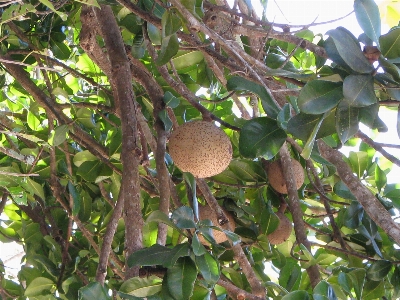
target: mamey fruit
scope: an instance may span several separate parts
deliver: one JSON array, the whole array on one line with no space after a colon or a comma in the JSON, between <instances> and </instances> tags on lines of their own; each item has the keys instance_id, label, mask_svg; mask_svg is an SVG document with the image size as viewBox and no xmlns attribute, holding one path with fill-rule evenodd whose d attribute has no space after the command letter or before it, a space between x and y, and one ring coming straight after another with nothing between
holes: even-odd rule
<instances>
[{"instance_id":1,"label":"mamey fruit","mask_svg":"<svg viewBox=\"0 0 400 300\"><path fill-rule=\"evenodd\" d=\"M278 192L283 194L287 194L286 182L284 177L280 160L276 160L270 164L267 168L267 174L270 185ZM292 160L293 171L294 175L297 189L301 187L304 182L304 172L303 168L299 162L293 159Z\"/></svg>"},{"instance_id":2,"label":"mamey fruit","mask_svg":"<svg viewBox=\"0 0 400 300\"><path fill-rule=\"evenodd\" d=\"M169 141L169 152L176 166L183 172L189 172L198 178L204 178L213 176L218 174L225 170L231 161L232 155L232 146L229 138L224 131L210 122L202 121L194 121L183 124L173 131Z\"/></svg>"},{"instance_id":3,"label":"mamey fruit","mask_svg":"<svg viewBox=\"0 0 400 300\"><path fill-rule=\"evenodd\" d=\"M225 210L223 210L229 221L225 224L221 226L218 221L218 217L215 211L211 209L211 207L207 204L204 206L199 204L199 214L200 220L208 219L212 221L213 225L223 229L228 230L233 232L235 229L235 223L234 219L230 213ZM223 231L212 229L213 236L216 242L217 243L221 243L227 241L228 239ZM201 243L205 245L209 245L209 241L208 243L200 233L199 235L199 239Z\"/></svg>"},{"instance_id":4,"label":"mamey fruit","mask_svg":"<svg viewBox=\"0 0 400 300\"><path fill-rule=\"evenodd\" d=\"M276 214L278 217L280 221L278 226L276 230L268 235L268 239L271 244L276 245L283 243L288 239L291 233L292 229L292 224L288 218L281 212L277 212Z\"/></svg>"}]
</instances>

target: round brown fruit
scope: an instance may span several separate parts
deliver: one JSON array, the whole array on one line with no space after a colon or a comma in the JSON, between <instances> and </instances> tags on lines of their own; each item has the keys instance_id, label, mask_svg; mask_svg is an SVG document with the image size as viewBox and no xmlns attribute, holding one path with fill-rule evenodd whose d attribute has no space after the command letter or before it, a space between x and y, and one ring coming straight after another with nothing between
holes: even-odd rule
<instances>
[{"instance_id":1,"label":"round brown fruit","mask_svg":"<svg viewBox=\"0 0 400 300\"><path fill-rule=\"evenodd\" d=\"M229 221L225 224L221 226L218 221L218 218L216 212L215 213L207 203L205 206L201 205L199 205L199 210L200 220L208 219L211 220L213 225L225 230L228 230L233 232L235 229L235 223L234 219L230 213L225 210L223 210ZM228 239L223 231L212 229L213 236L216 242L217 243L221 243L227 241ZM205 240L203 236L199 233L199 238L200 242L204 245L209 245L209 242Z\"/></svg>"},{"instance_id":2,"label":"round brown fruit","mask_svg":"<svg viewBox=\"0 0 400 300\"><path fill-rule=\"evenodd\" d=\"M284 177L280 160L276 160L269 165L267 169L267 174L270 185L278 192L282 194L287 194L286 182ZM304 181L304 171L302 165L296 160L292 159L293 171L296 183L296 188L299 189L303 185Z\"/></svg>"},{"instance_id":3,"label":"round brown fruit","mask_svg":"<svg viewBox=\"0 0 400 300\"><path fill-rule=\"evenodd\" d=\"M182 171L191 173L198 178L204 178L213 176L218 174L225 170L229 164L232 158L232 146L229 138L222 129L210 122L202 121L194 121L183 124L173 131L169 140L169 152L176 166Z\"/></svg>"},{"instance_id":4,"label":"round brown fruit","mask_svg":"<svg viewBox=\"0 0 400 300\"><path fill-rule=\"evenodd\" d=\"M271 244L276 245L283 243L288 239L291 234L292 230L292 224L288 218L281 212L277 212L276 214L278 217L280 221L278 226L276 230L268 235L268 239Z\"/></svg>"}]
</instances>

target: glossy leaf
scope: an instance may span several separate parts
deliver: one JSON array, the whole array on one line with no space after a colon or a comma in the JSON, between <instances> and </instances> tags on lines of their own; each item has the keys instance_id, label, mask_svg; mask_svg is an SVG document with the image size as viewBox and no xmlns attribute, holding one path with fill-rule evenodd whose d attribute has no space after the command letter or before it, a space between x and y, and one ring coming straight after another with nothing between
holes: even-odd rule
<instances>
[{"instance_id":1,"label":"glossy leaf","mask_svg":"<svg viewBox=\"0 0 400 300\"><path fill-rule=\"evenodd\" d=\"M105 288L98 282L92 282L87 285L79 290L79 300L83 300L98 299L110 300L112 299L108 294Z\"/></svg>"},{"instance_id":2,"label":"glossy leaf","mask_svg":"<svg viewBox=\"0 0 400 300\"><path fill-rule=\"evenodd\" d=\"M373 262L367 271L367 278L374 281L379 281L383 280L385 276L389 273L392 268L392 262L385 260L378 260L380 261Z\"/></svg>"},{"instance_id":3,"label":"glossy leaf","mask_svg":"<svg viewBox=\"0 0 400 300\"><path fill-rule=\"evenodd\" d=\"M381 34L381 25L380 14L379 9L376 3L372 0L354 0L354 9L357 20L360 26L363 30L366 35L379 46L379 38Z\"/></svg>"},{"instance_id":4,"label":"glossy leaf","mask_svg":"<svg viewBox=\"0 0 400 300\"><path fill-rule=\"evenodd\" d=\"M331 285L327 282L323 280L322 279L315 287L313 291L313 299L316 300L334 300L338 299Z\"/></svg>"},{"instance_id":5,"label":"glossy leaf","mask_svg":"<svg viewBox=\"0 0 400 300\"><path fill-rule=\"evenodd\" d=\"M162 32L162 37L164 38L170 36L178 31L182 25L180 18L172 11L168 10L166 10L163 15L162 20L161 18Z\"/></svg>"},{"instance_id":6,"label":"glossy leaf","mask_svg":"<svg viewBox=\"0 0 400 300\"><path fill-rule=\"evenodd\" d=\"M374 81L372 75L350 75L345 78L343 84L343 88L344 102L348 103L349 106L356 107L362 107L371 105L376 103L377 99L374 90Z\"/></svg>"},{"instance_id":7,"label":"glossy leaf","mask_svg":"<svg viewBox=\"0 0 400 300\"><path fill-rule=\"evenodd\" d=\"M44 277L37 277L28 285L25 291L25 296L28 297L32 297L39 296L45 294L50 294L50 291L54 288L55 284L56 283L52 280Z\"/></svg>"},{"instance_id":8,"label":"glossy leaf","mask_svg":"<svg viewBox=\"0 0 400 300\"><path fill-rule=\"evenodd\" d=\"M385 293L385 286L383 281L367 281L364 286L362 297L363 300L368 300L379 299L383 298L383 297Z\"/></svg>"},{"instance_id":9,"label":"glossy leaf","mask_svg":"<svg viewBox=\"0 0 400 300\"><path fill-rule=\"evenodd\" d=\"M197 277L197 270L195 265L189 257L185 257L178 260L175 265L168 269L167 274L167 283L169 291L172 297L176 299L180 299L184 300L189 299L192 295L194 287L194 283Z\"/></svg>"},{"instance_id":10,"label":"glossy leaf","mask_svg":"<svg viewBox=\"0 0 400 300\"><path fill-rule=\"evenodd\" d=\"M350 32L345 29L341 27L337 27L339 28L333 30L329 30L327 33L332 39L336 47L338 53L342 60L353 70L358 73L365 74L371 73L373 70L373 66L368 62L360 48L360 45L355 42L355 39Z\"/></svg>"},{"instance_id":11,"label":"glossy leaf","mask_svg":"<svg viewBox=\"0 0 400 300\"><path fill-rule=\"evenodd\" d=\"M67 125L61 125L57 127L51 133L49 140L49 144L50 144L53 146L58 146L64 142L66 140L68 131L69 131L69 126Z\"/></svg>"},{"instance_id":12,"label":"glossy leaf","mask_svg":"<svg viewBox=\"0 0 400 300\"><path fill-rule=\"evenodd\" d=\"M273 212L270 206L266 206L262 211L260 217L260 230L263 234L267 235L275 231L279 225L279 218Z\"/></svg>"},{"instance_id":13,"label":"glossy leaf","mask_svg":"<svg viewBox=\"0 0 400 300\"><path fill-rule=\"evenodd\" d=\"M341 102L338 107L336 111L336 130L342 143L344 143L358 132L359 126L358 109L353 107L349 106L347 102Z\"/></svg>"},{"instance_id":14,"label":"glossy leaf","mask_svg":"<svg viewBox=\"0 0 400 300\"><path fill-rule=\"evenodd\" d=\"M262 157L268 160L275 156L285 141L287 134L280 128L279 128L276 121L267 117L260 117L247 121L241 130L239 141L239 152L245 157L251 158Z\"/></svg>"},{"instance_id":15,"label":"glossy leaf","mask_svg":"<svg viewBox=\"0 0 400 300\"><path fill-rule=\"evenodd\" d=\"M162 280L155 276L151 276L146 278L141 278L135 277L127 280L122 284L120 288L120 292L121 292L131 295L142 298L151 296L161 291L162 284Z\"/></svg>"},{"instance_id":16,"label":"glossy leaf","mask_svg":"<svg viewBox=\"0 0 400 300\"><path fill-rule=\"evenodd\" d=\"M368 153L360 151L356 152L352 151L349 154L349 161L351 165L351 167L353 171L359 178L363 178L364 173L369 163Z\"/></svg>"},{"instance_id":17,"label":"glossy leaf","mask_svg":"<svg viewBox=\"0 0 400 300\"><path fill-rule=\"evenodd\" d=\"M384 187L387 183L387 178L386 173L378 166L380 165L376 165L375 168L374 176L376 185L378 190L379 193Z\"/></svg>"},{"instance_id":18,"label":"glossy leaf","mask_svg":"<svg viewBox=\"0 0 400 300\"><path fill-rule=\"evenodd\" d=\"M348 274L352 282L355 292L357 299L360 300L362 299L362 292L365 282L366 273L365 269L355 269L357 270L350 271Z\"/></svg>"},{"instance_id":19,"label":"glossy leaf","mask_svg":"<svg viewBox=\"0 0 400 300\"><path fill-rule=\"evenodd\" d=\"M327 114L323 119L322 123L320 124L321 119L322 115L312 115L308 114L300 113L291 118L288 123L287 129L289 133L302 140L305 141L309 140L311 135L312 135L317 127L319 129L315 138L320 138L328 136L333 134L336 132L335 127L336 120L335 117L335 109Z\"/></svg>"},{"instance_id":20,"label":"glossy leaf","mask_svg":"<svg viewBox=\"0 0 400 300\"><path fill-rule=\"evenodd\" d=\"M319 80L314 80L307 83L302 89L299 95L298 100L298 105L300 109L303 113L310 114L322 114L330 110L336 106L343 97L342 87L342 83Z\"/></svg>"},{"instance_id":21,"label":"glossy leaf","mask_svg":"<svg viewBox=\"0 0 400 300\"><path fill-rule=\"evenodd\" d=\"M138 250L130 255L128 259L128 264L130 267L137 266L143 266L164 265L166 266L173 265L179 257L187 256L189 252L189 245L184 243L185 244L180 244L173 248L169 248L156 244L148 248Z\"/></svg>"},{"instance_id":22,"label":"glossy leaf","mask_svg":"<svg viewBox=\"0 0 400 300\"><path fill-rule=\"evenodd\" d=\"M194 221L194 216L193 211L190 207L186 206L181 206L181 207L173 211L171 218L173 220L177 227L184 229L191 228L195 228L196 226L195 222Z\"/></svg>"},{"instance_id":23,"label":"glossy leaf","mask_svg":"<svg viewBox=\"0 0 400 300\"><path fill-rule=\"evenodd\" d=\"M218 280L220 276L219 264L217 260L211 255L207 252L204 255L196 257L196 264L200 272L200 273L206 282L211 286L215 285Z\"/></svg>"},{"instance_id":24,"label":"glossy leaf","mask_svg":"<svg viewBox=\"0 0 400 300\"><path fill-rule=\"evenodd\" d=\"M72 183L70 180L68 183L68 188L69 192L72 197L73 200L72 215L75 216L79 213L81 205L82 199L80 194L76 188Z\"/></svg>"},{"instance_id":25,"label":"glossy leaf","mask_svg":"<svg viewBox=\"0 0 400 300\"><path fill-rule=\"evenodd\" d=\"M297 290L299 286L301 278L301 270L300 266L299 266L292 261L290 261L282 268L280 273L279 280L279 284L287 290L290 291Z\"/></svg>"},{"instance_id":26,"label":"glossy leaf","mask_svg":"<svg viewBox=\"0 0 400 300\"><path fill-rule=\"evenodd\" d=\"M163 38L161 42L161 50L156 61L157 66L158 65L163 65L170 61L171 58L175 55L176 55L179 49L179 42L176 34L173 34Z\"/></svg>"},{"instance_id":27,"label":"glossy leaf","mask_svg":"<svg viewBox=\"0 0 400 300\"><path fill-rule=\"evenodd\" d=\"M281 300L309 300L310 298L307 292L306 291L302 291L298 290L300 291L294 291L288 294L281 298Z\"/></svg>"},{"instance_id":28,"label":"glossy leaf","mask_svg":"<svg viewBox=\"0 0 400 300\"><path fill-rule=\"evenodd\" d=\"M382 55L388 59L395 59L400 57L400 28L395 28L388 33L384 35L381 36L379 40L380 40L381 50Z\"/></svg>"},{"instance_id":29,"label":"glossy leaf","mask_svg":"<svg viewBox=\"0 0 400 300\"><path fill-rule=\"evenodd\" d=\"M262 106L267 115L272 118L276 118L280 110L280 109L277 105L273 100L271 96L264 87L260 85L241 77L235 76L228 79L227 85L227 89L232 91L236 91L240 90L247 91L251 92L259 96L261 100Z\"/></svg>"}]
</instances>

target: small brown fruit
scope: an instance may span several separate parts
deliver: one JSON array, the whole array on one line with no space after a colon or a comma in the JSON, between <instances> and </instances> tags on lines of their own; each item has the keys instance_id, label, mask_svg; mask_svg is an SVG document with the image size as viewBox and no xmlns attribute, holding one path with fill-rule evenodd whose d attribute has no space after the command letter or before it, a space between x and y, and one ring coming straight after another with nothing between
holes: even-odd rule
<instances>
[{"instance_id":1,"label":"small brown fruit","mask_svg":"<svg viewBox=\"0 0 400 300\"><path fill-rule=\"evenodd\" d=\"M176 166L183 172L189 172L198 178L204 178L213 176L218 174L225 170L231 161L232 155L232 146L229 138L222 129L210 122L202 121L194 121L183 124L173 131L169 141L169 152Z\"/></svg>"},{"instance_id":2,"label":"small brown fruit","mask_svg":"<svg viewBox=\"0 0 400 300\"><path fill-rule=\"evenodd\" d=\"M274 245L277 245L285 242L289 237L292 231L292 224L288 218L281 212L277 212L276 214L278 217L280 221L278 226L276 230L268 235L269 242Z\"/></svg>"},{"instance_id":3,"label":"small brown fruit","mask_svg":"<svg viewBox=\"0 0 400 300\"><path fill-rule=\"evenodd\" d=\"M276 160L269 165L267 169L267 174L270 185L278 192L282 194L287 194L286 182L284 177L280 160ZM303 185L304 181L304 172L303 168L300 163L296 160L292 159L293 172L295 177L296 184L297 190Z\"/></svg>"},{"instance_id":4,"label":"small brown fruit","mask_svg":"<svg viewBox=\"0 0 400 300\"><path fill-rule=\"evenodd\" d=\"M235 223L234 219L230 213L225 210L223 210L229 221L225 224L221 226L218 221L218 217L215 211L211 209L211 208L207 203L205 206L201 205L199 205L199 210L200 220L208 219L212 221L213 225L225 230L228 230L233 232L235 229ZM216 243L221 243L227 241L228 239L223 231L221 231L213 229L212 231L214 239L215 239ZM199 238L200 242L204 245L209 245L209 241L208 243L201 234L199 234Z\"/></svg>"}]
</instances>

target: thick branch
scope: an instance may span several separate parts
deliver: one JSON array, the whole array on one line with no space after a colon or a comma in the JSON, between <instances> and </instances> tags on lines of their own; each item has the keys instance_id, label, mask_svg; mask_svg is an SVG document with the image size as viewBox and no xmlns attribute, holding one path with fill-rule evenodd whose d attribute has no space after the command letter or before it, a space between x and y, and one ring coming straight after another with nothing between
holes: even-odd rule
<instances>
[{"instance_id":1,"label":"thick branch","mask_svg":"<svg viewBox=\"0 0 400 300\"><path fill-rule=\"evenodd\" d=\"M143 221L140 202L139 151L137 137L138 137L136 115L136 105L135 98L132 86L130 66L120 31L110 6L102 6L101 9L93 8L93 13L99 26L99 31L104 40L111 69L110 74L116 108L120 115L123 138L122 143L121 161L123 166L122 183L120 195L123 199L125 224L125 236L127 237L125 241L126 258L136 251L142 248L142 233ZM125 279L138 275L139 267L130 268L126 267ZM110 249L111 251L111 244L106 246ZM115 218L121 216L116 213Z\"/></svg>"},{"instance_id":2,"label":"thick branch","mask_svg":"<svg viewBox=\"0 0 400 300\"><path fill-rule=\"evenodd\" d=\"M354 175L352 170L342 158L344 156L340 152L329 147L326 143L319 139L318 145L321 155L336 167L338 175L363 207L365 211L374 222L380 227L400 246L400 225L395 222L394 221L389 213L385 208L366 186L363 185L358 178Z\"/></svg>"},{"instance_id":3,"label":"thick branch","mask_svg":"<svg viewBox=\"0 0 400 300\"><path fill-rule=\"evenodd\" d=\"M285 180L288 192L288 196L287 201L292 215L296 237L297 242L304 245L311 252L311 247L310 243L307 238L307 234L304 225L303 220L303 216L297 191L295 178L293 172L291 158L286 143L281 148L279 152ZM306 269L309 276L312 287L314 288L321 280L319 270L317 265L313 265Z\"/></svg>"}]
</instances>

